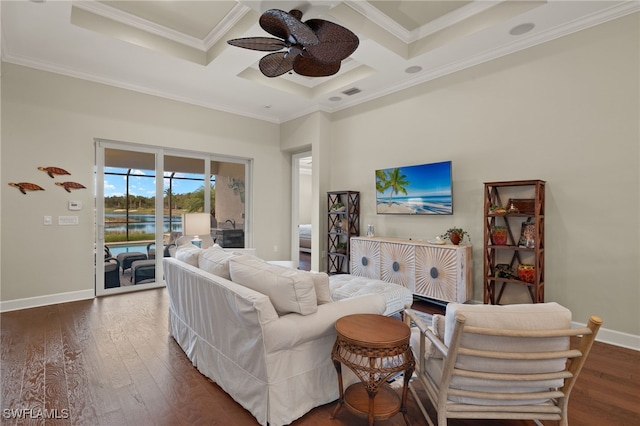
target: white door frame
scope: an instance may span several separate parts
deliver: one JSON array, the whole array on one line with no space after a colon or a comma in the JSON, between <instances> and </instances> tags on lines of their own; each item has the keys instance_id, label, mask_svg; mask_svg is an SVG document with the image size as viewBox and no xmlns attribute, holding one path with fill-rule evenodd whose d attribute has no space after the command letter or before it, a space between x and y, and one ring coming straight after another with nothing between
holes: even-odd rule
<instances>
[{"instance_id":1,"label":"white door frame","mask_svg":"<svg viewBox=\"0 0 640 426\"><path fill-rule=\"evenodd\" d=\"M300 199L299 195L300 187L300 160L303 158L311 157L312 155L311 151L297 153L292 155L292 190L291 197L292 201L291 208L291 237L291 259L297 269L299 263L299 233ZM315 226L313 223L312 228Z\"/></svg>"},{"instance_id":2,"label":"white door frame","mask_svg":"<svg viewBox=\"0 0 640 426\"><path fill-rule=\"evenodd\" d=\"M122 286L106 289L104 285L104 262L99 260L103 252L105 243L104 238L105 225L104 220L104 171L105 149L115 149L148 153L155 155L156 181L156 189L155 204L156 212L155 221L156 229L162 229L163 193L163 179L157 179L157 170L163 170L164 162L164 151L160 148L150 147L119 142L96 139L96 169L95 228L96 266L95 271L95 295L99 296L136 291L153 288L165 287L164 280L147 283L142 283L130 286ZM156 258L155 267L155 277L163 277L161 258ZM162 233L156 232L156 247L163 247Z\"/></svg>"}]
</instances>

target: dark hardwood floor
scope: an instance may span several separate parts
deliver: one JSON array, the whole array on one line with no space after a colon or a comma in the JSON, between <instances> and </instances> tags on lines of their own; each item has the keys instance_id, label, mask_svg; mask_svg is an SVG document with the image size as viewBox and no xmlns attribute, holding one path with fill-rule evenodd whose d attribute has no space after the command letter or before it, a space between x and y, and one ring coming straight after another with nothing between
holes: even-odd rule
<instances>
[{"instance_id":1,"label":"dark hardwood floor","mask_svg":"<svg viewBox=\"0 0 640 426\"><path fill-rule=\"evenodd\" d=\"M45 424L43 417L52 416L59 418L47 420L46 424L65 425L214 425L235 426L256 425L254 418L211 381L200 375L168 333L168 299L165 289L156 289L5 313L0 314L1 340L2 424ZM572 394L569 411L571 424L575 426L611 426L637 425L640 421L640 352L600 343L596 343ZM329 418L335 404L331 403L314 409L292 424L296 426L333 425L338 426L365 425L365 420L353 415L343 408L334 421ZM534 425L528 421L505 421L477 420L473 421L450 421L450 426L495 426ZM408 415L413 425L426 425L412 397L408 395ZM375 422L379 426L404 426L402 415L396 415L392 419ZM18 414L24 415L22 420L15 419ZM421 309L422 303L417 303L416 308Z\"/></svg>"}]
</instances>

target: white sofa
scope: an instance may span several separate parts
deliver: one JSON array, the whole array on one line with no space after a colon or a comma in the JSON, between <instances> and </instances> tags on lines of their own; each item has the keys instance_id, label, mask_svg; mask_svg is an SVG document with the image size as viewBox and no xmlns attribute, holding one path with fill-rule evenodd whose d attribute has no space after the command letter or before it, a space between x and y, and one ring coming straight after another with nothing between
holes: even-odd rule
<instances>
[{"instance_id":1,"label":"white sofa","mask_svg":"<svg viewBox=\"0 0 640 426\"><path fill-rule=\"evenodd\" d=\"M337 318L354 313L384 313L386 306L385 298L380 294L357 297L334 302L330 300L328 277L324 274L301 271L270 264L250 255L229 253L218 247L204 248L178 248L175 258L164 258L163 263L167 289L170 300L170 333L200 372L214 381L236 401L253 414L260 424L274 426L289 424L313 408L335 400L339 397L337 375L330 356L336 336L334 325ZM356 381L356 376L345 373L345 386Z\"/></svg>"}]
</instances>

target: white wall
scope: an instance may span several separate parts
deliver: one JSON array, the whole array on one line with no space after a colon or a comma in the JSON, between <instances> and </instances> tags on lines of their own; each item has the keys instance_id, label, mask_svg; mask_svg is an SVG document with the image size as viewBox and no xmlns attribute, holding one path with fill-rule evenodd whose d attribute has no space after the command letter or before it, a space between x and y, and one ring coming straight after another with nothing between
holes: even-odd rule
<instances>
[{"instance_id":1,"label":"white wall","mask_svg":"<svg viewBox=\"0 0 640 426\"><path fill-rule=\"evenodd\" d=\"M482 301L483 183L487 181L538 179L547 181L546 202L546 301L558 301L572 309L575 321L585 323L590 314L602 315L605 328L640 336L640 259L639 46L638 15L637 14L442 78L331 116L330 135L323 141L341 155L331 155L330 190L361 190L361 224L374 224L378 236L430 238L455 225L464 227L470 232L474 246L474 298ZM374 169L452 160L454 180L454 214L450 216L388 216L375 214ZM508 298L520 300L515 288L509 288Z\"/></svg>"},{"instance_id":2,"label":"white wall","mask_svg":"<svg viewBox=\"0 0 640 426\"><path fill-rule=\"evenodd\" d=\"M19 66L2 63L2 158L0 195L2 202L1 251L1 302L70 293L68 296L92 294L94 286L93 257L94 225L94 138L98 138L218 154L253 159L253 242L260 256L271 259L289 256L289 217L270 207L274 205L290 205L290 158L279 150L279 125L224 113ZM67 177L88 187L69 194L52 183L56 181L37 169L38 165L63 167L73 175ZM79 213L79 226L43 226L43 217L76 214L67 210L68 200L80 200L85 207ZM8 182L32 181L46 189L25 195L8 186ZM273 245L281 247L280 253L273 253Z\"/></svg>"},{"instance_id":3,"label":"white wall","mask_svg":"<svg viewBox=\"0 0 640 426\"><path fill-rule=\"evenodd\" d=\"M299 175L299 224L311 224L312 216L312 176L309 170L302 170Z\"/></svg>"}]
</instances>

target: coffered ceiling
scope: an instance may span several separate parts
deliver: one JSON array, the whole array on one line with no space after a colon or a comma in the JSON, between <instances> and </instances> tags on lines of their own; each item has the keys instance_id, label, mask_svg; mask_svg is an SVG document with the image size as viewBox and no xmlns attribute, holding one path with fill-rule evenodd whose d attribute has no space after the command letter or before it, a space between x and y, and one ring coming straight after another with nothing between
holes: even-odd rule
<instances>
[{"instance_id":1,"label":"coffered ceiling","mask_svg":"<svg viewBox=\"0 0 640 426\"><path fill-rule=\"evenodd\" d=\"M639 11L639 1L560 1L556 0L524 1L449 0L443 1L341 1L337 0L285 1L85 1L24 0L2 2L2 60L171 99L279 123L316 111L334 112L481 63ZM257 23L264 10L273 8L285 10L298 9L304 13L302 20L317 18L332 21L353 31L360 39L360 46L343 64L338 74L329 77L313 78L290 74L270 79L261 74L256 64L266 53L229 46L226 41L233 38L269 35Z\"/></svg>"}]
</instances>

